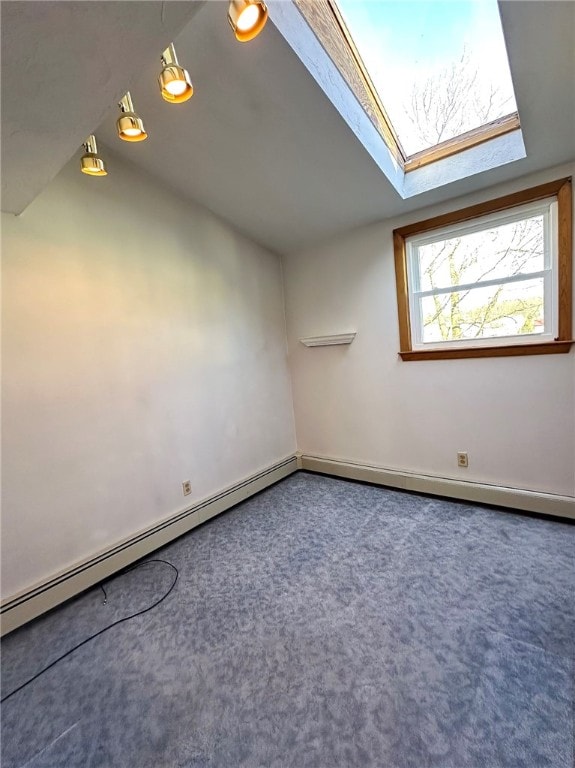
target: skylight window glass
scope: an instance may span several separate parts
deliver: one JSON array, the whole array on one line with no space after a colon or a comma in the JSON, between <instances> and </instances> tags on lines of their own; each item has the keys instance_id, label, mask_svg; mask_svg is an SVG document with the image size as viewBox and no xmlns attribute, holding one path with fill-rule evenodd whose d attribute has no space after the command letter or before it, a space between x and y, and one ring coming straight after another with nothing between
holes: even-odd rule
<instances>
[{"instance_id":1,"label":"skylight window glass","mask_svg":"<svg viewBox=\"0 0 575 768\"><path fill-rule=\"evenodd\" d=\"M496 0L370 0L366 3L355 0L337 0L337 5L405 153L410 156L515 112L516 105Z\"/></svg>"}]
</instances>

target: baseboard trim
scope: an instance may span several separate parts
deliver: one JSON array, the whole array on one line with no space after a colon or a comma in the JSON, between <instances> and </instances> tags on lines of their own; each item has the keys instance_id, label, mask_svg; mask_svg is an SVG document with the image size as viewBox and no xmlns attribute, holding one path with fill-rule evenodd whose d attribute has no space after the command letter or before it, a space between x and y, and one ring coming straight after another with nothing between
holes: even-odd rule
<instances>
[{"instance_id":1,"label":"baseboard trim","mask_svg":"<svg viewBox=\"0 0 575 768\"><path fill-rule=\"evenodd\" d=\"M217 515L293 473L298 469L296 456L292 455L202 501L189 508L185 509L93 556L77 563L73 566L3 601L0 609L1 617L1 634L4 635L62 603L189 531L200 524Z\"/></svg>"},{"instance_id":2,"label":"baseboard trim","mask_svg":"<svg viewBox=\"0 0 575 768\"><path fill-rule=\"evenodd\" d=\"M298 465L302 469L343 478L362 481L405 490L510 508L518 510L575 519L575 498L514 488L464 481L406 472L319 456L303 454L298 458Z\"/></svg>"}]
</instances>

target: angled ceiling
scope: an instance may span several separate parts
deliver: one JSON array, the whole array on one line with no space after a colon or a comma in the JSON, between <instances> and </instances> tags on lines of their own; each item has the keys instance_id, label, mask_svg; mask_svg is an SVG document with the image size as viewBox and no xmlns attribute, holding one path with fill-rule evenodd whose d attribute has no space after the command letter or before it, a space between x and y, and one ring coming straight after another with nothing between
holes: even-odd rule
<instances>
[{"instance_id":1,"label":"angled ceiling","mask_svg":"<svg viewBox=\"0 0 575 768\"><path fill-rule=\"evenodd\" d=\"M202 3L178 2L58 2L51 0L12 2L3 0L1 4L2 144L2 210L19 214L55 176L107 113L111 104L121 98L141 69L150 59L150 52L164 49L178 30L200 10Z\"/></svg>"},{"instance_id":2,"label":"angled ceiling","mask_svg":"<svg viewBox=\"0 0 575 768\"><path fill-rule=\"evenodd\" d=\"M95 129L103 153L110 147L109 177L102 183L113 183L115 153L140 167L182 196L205 205L256 241L278 252L287 253L355 226L379 220L575 159L575 2L503 2L500 7L528 158L402 200L375 160L273 23L249 45L236 42L226 20L227 3L75 2L3 3L3 43L6 36L10 49L3 45L3 91L8 87L2 114L4 175L3 209L16 211L32 199L74 153L87 134ZM161 100L156 84L160 52L173 37L181 63L189 69L196 90L193 99L182 105L170 105ZM150 137L139 145L120 142L115 135L116 102L129 85ZM58 42L33 48L34 13L24 18L13 6L43 6L43 29L53 28ZM92 46L73 38L87 18L102 34ZM75 66L75 98L71 99L56 73ZM30 69L23 91L13 81L23 60ZM73 6L75 11L62 25L63 6ZM146 31L136 33L132 11L137 8L138 22ZM123 69L116 66L121 48ZM164 21L157 23L163 6ZM39 125L30 132L26 125Z\"/></svg>"}]
</instances>

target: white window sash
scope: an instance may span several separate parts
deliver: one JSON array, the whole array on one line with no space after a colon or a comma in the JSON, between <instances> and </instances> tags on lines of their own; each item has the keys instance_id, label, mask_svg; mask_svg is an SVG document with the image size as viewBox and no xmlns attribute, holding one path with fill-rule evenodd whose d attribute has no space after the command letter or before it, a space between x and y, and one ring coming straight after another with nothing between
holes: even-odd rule
<instances>
[{"instance_id":1,"label":"white window sash","mask_svg":"<svg viewBox=\"0 0 575 768\"><path fill-rule=\"evenodd\" d=\"M412 349L478 346L492 346L510 344L527 344L551 340L557 336L558 327L556 299L558 289L557 218L557 203L555 199L548 199L507 211L491 214L469 222L463 222L408 239L406 244L408 267L408 281L412 344ZM543 216L544 260L544 269L539 271L422 291L420 287L420 275L418 250L420 246L449 239L456 235L468 234L530 218L538 215ZM423 342L422 298L446 294L536 279L543 278L544 328L540 334L515 334L508 336L488 336L470 339Z\"/></svg>"},{"instance_id":2,"label":"white window sash","mask_svg":"<svg viewBox=\"0 0 575 768\"><path fill-rule=\"evenodd\" d=\"M419 245L426 245L437 241L450 239L457 236L469 234L512 223L547 213L552 206L556 204L556 198L547 198L542 200L498 212L487 214L477 218L464 221L443 227L431 230L423 234L411 236L406 242Z\"/></svg>"},{"instance_id":3,"label":"white window sash","mask_svg":"<svg viewBox=\"0 0 575 768\"><path fill-rule=\"evenodd\" d=\"M523 273L506 277L496 278L489 280L485 280L441 288L437 288L424 291L414 291L413 293L415 298L423 298L431 296L472 290L480 288L495 286L547 277L552 272L551 268L531 273Z\"/></svg>"}]
</instances>

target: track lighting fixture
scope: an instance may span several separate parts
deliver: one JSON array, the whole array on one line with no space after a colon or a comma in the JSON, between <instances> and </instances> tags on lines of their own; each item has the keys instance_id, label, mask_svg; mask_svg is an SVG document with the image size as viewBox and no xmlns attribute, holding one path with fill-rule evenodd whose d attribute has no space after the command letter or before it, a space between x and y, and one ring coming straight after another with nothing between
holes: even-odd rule
<instances>
[{"instance_id":1,"label":"track lighting fixture","mask_svg":"<svg viewBox=\"0 0 575 768\"><path fill-rule=\"evenodd\" d=\"M228 12L228 20L233 30L237 40L241 42L246 42L256 37L262 30L267 20L268 15L268 11L264 2L260 0L230 0Z\"/></svg>"},{"instance_id":2,"label":"track lighting fixture","mask_svg":"<svg viewBox=\"0 0 575 768\"><path fill-rule=\"evenodd\" d=\"M179 65L173 43L171 43L161 56L163 67L158 79L163 99L171 103L181 103L190 99L193 94L193 87L188 71Z\"/></svg>"},{"instance_id":3,"label":"track lighting fixture","mask_svg":"<svg viewBox=\"0 0 575 768\"><path fill-rule=\"evenodd\" d=\"M119 138L125 141L132 142L137 142L145 140L147 136L142 119L135 113L130 93L128 91L118 104L122 113L116 122Z\"/></svg>"},{"instance_id":4,"label":"track lighting fixture","mask_svg":"<svg viewBox=\"0 0 575 768\"><path fill-rule=\"evenodd\" d=\"M81 159L81 171L87 175L96 176L107 176L107 171L103 159L98 155L97 148L96 139L94 135L90 135L83 145L85 149L85 153Z\"/></svg>"}]
</instances>

